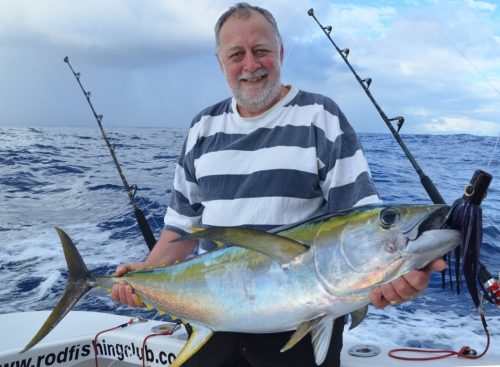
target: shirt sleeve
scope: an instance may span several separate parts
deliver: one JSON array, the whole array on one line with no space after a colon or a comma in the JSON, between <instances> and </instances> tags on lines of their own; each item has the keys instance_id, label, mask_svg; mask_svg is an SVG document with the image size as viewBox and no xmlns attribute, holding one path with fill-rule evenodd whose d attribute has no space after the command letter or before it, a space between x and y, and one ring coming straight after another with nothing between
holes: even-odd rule
<instances>
[{"instance_id":1,"label":"shirt sleeve","mask_svg":"<svg viewBox=\"0 0 500 367\"><path fill-rule=\"evenodd\" d=\"M203 211L203 206L201 202L201 193L196 178L194 168L193 150L187 151L189 137L189 133L185 141L175 170L173 187L170 198L170 202L164 218L165 228L181 234L190 232L190 228L195 227L200 225Z\"/></svg>"},{"instance_id":2,"label":"shirt sleeve","mask_svg":"<svg viewBox=\"0 0 500 367\"><path fill-rule=\"evenodd\" d=\"M324 212L329 213L367 204L377 204L381 202L372 179L370 170L360 142L355 132L340 109L332 102L334 107L330 106L324 112L324 121L322 129L318 129L317 138L318 165L321 189L326 202Z\"/></svg>"}]
</instances>

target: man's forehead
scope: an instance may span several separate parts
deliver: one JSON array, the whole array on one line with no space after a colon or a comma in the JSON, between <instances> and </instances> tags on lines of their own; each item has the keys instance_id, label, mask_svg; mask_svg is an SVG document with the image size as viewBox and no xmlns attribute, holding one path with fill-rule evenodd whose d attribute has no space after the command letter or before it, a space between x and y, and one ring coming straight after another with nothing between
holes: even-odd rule
<instances>
[{"instance_id":1,"label":"man's forehead","mask_svg":"<svg viewBox=\"0 0 500 367\"><path fill-rule=\"evenodd\" d=\"M253 47L263 46L270 47L275 46L276 38L272 26L266 18L261 14L253 10L250 16L244 17L233 14L223 25L220 32L220 47L226 50L238 48L249 44Z\"/></svg>"},{"instance_id":2,"label":"man's forehead","mask_svg":"<svg viewBox=\"0 0 500 367\"><path fill-rule=\"evenodd\" d=\"M228 23L238 21L247 21L253 19L262 18L262 19L267 21L267 20L264 16L264 15L252 9L245 9L245 11L239 12L237 11L230 15L226 20L222 26L221 29Z\"/></svg>"}]
</instances>

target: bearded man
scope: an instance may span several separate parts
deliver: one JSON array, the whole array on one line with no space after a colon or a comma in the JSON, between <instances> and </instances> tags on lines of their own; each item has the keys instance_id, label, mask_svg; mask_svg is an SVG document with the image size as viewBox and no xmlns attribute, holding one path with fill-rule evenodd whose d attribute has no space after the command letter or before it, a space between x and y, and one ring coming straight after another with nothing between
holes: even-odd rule
<instances>
[{"instance_id":1,"label":"bearded man","mask_svg":"<svg viewBox=\"0 0 500 367\"><path fill-rule=\"evenodd\" d=\"M282 83L280 74L284 51L280 34L274 17L267 10L244 3L238 3L222 14L215 26L216 56L233 96L200 112L193 119L177 165L172 193L165 218L165 228L160 239L145 262L123 264L115 271L119 275L138 268L173 264L183 260L192 253L212 250L211 243L194 240L169 243L195 226L236 226L266 230L301 221L311 217L380 201L372 181L369 168L356 134L335 102L324 96L303 91ZM304 338L288 351L281 353L280 349L287 343L292 332L265 334L251 334L217 331L184 366L199 367L271 366L276 367L315 366L313 349L310 338ZM427 287L431 270L441 270L444 265L438 260L425 270L415 271L372 291L371 301L377 308L412 299ZM322 366L339 366L344 319L335 320L328 354ZM141 304L130 286L123 282L112 289L113 300L138 308Z\"/></svg>"}]
</instances>

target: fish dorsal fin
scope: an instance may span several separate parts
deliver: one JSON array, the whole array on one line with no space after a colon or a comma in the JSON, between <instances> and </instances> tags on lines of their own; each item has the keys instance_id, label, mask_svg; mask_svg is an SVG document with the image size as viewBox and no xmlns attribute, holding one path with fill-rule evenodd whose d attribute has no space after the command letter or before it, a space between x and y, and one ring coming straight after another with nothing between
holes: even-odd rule
<instances>
[{"instance_id":1,"label":"fish dorsal fin","mask_svg":"<svg viewBox=\"0 0 500 367\"><path fill-rule=\"evenodd\" d=\"M211 242L214 244L215 244L216 248L221 248L225 246L224 242L212 240ZM206 230L206 228L202 227L191 227L190 229L194 232L200 232Z\"/></svg>"},{"instance_id":2,"label":"fish dorsal fin","mask_svg":"<svg viewBox=\"0 0 500 367\"><path fill-rule=\"evenodd\" d=\"M312 338L313 350L314 348L315 361L318 366L322 364L326 357L329 347L332 333L333 329L333 317L323 317L320 321L316 327L311 330Z\"/></svg>"},{"instance_id":3,"label":"fish dorsal fin","mask_svg":"<svg viewBox=\"0 0 500 367\"><path fill-rule=\"evenodd\" d=\"M315 327L316 327L321 320L324 316L322 316L315 319L307 321L299 325L297 329L290 338L288 342L286 344L281 350L281 352L284 352L288 350L294 346L308 333Z\"/></svg>"},{"instance_id":4,"label":"fish dorsal fin","mask_svg":"<svg viewBox=\"0 0 500 367\"><path fill-rule=\"evenodd\" d=\"M297 241L279 235L253 229L230 227L213 227L201 231L182 236L171 242L200 238L205 238L213 241L217 241L232 245L246 248L263 254L282 264L288 263L296 257L308 250L309 247Z\"/></svg>"},{"instance_id":5,"label":"fish dorsal fin","mask_svg":"<svg viewBox=\"0 0 500 367\"><path fill-rule=\"evenodd\" d=\"M368 310L368 305L367 305L363 307L350 313L351 319L351 323L349 329L350 330L355 328L356 327L363 321L367 314Z\"/></svg>"},{"instance_id":6,"label":"fish dorsal fin","mask_svg":"<svg viewBox=\"0 0 500 367\"><path fill-rule=\"evenodd\" d=\"M210 338L213 334L213 331L205 327L197 325L190 323L192 327L192 332L189 338L186 343L173 362L169 367L179 367L183 364L205 344Z\"/></svg>"}]
</instances>

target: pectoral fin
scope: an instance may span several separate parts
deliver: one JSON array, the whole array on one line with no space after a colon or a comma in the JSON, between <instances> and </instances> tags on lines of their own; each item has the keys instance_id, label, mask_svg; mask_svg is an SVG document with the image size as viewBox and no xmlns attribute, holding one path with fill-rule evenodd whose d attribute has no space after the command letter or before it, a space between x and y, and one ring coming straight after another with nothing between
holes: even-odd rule
<instances>
[{"instance_id":1,"label":"pectoral fin","mask_svg":"<svg viewBox=\"0 0 500 367\"><path fill-rule=\"evenodd\" d=\"M299 242L279 235L253 229L230 227L214 227L201 231L182 236L173 242L185 240L189 239L204 238L214 241L218 241L227 244L235 245L259 252L271 258L281 264L285 264L289 262L299 255L307 251L309 247Z\"/></svg>"},{"instance_id":2,"label":"pectoral fin","mask_svg":"<svg viewBox=\"0 0 500 367\"><path fill-rule=\"evenodd\" d=\"M312 335L312 341L315 357L315 361L318 366L322 364L326 357L330 343L331 338L334 325L332 317L323 317L320 321L316 327L312 329L311 333Z\"/></svg>"},{"instance_id":3,"label":"pectoral fin","mask_svg":"<svg viewBox=\"0 0 500 367\"><path fill-rule=\"evenodd\" d=\"M192 332L188 340L182 349L173 362L169 367L179 367L183 364L205 344L209 340L213 333L210 329L200 326L194 325L191 323L192 328Z\"/></svg>"},{"instance_id":4,"label":"pectoral fin","mask_svg":"<svg viewBox=\"0 0 500 367\"><path fill-rule=\"evenodd\" d=\"M289 340L286 344L281 350L281 352L284 352L288 350L298 343L301 339L315 327L316 327L321 320L322 320L323 316L318 318L302 323L292 335Z\"/></svg>"},{"instance_id":5,"label":"pectoral fin","mask_svg":"<svg viewBox=\"0 0 500 367\"><path fill-rule=\"evenodd\" d=\"M366 316L368 310L368 306L364 306L364 307L350 313L351 319L351 323L349 329L350 330L356 327L363 321Z\"/></svg>"}]
</instances>

